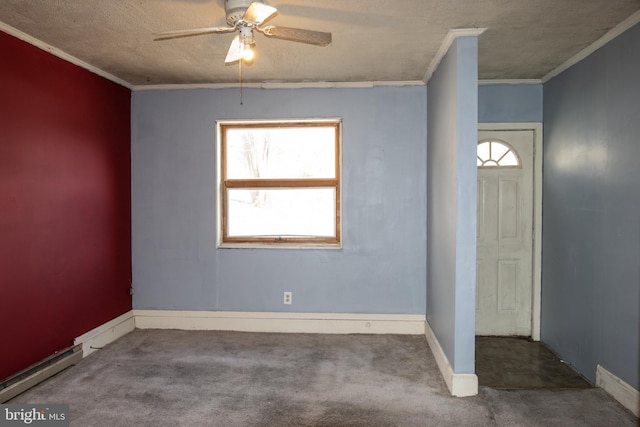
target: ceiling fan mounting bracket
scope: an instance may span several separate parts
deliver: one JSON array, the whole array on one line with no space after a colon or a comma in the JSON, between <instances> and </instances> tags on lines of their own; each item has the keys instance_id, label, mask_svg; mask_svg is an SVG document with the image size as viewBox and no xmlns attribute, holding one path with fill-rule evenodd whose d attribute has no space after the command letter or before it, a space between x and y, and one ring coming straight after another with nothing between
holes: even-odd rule
<instances>
[{"instance_id":1,"label":"ceiling fan mounting bracket","mask_svg":"<svg viewBox=\"0 0 640 427\"><path fill-rule=\"evenodd\" d=\"M232 27L236 27L240 21L242 21L244 14L248 8L255 0L225 0L226 21L228 25Z\"/></svg>"}]
</instances>

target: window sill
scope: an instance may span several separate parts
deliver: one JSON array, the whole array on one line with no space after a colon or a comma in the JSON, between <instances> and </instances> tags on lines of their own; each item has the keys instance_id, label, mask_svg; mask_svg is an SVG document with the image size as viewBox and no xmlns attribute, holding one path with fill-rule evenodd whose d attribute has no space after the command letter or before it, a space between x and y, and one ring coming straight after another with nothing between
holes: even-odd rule
<instances>
[{"instance_id":1,"label":"window sill","mask_svg":"<svg viewBox=\"0 0 640 427\"><path fill-rule=\"evenodd\" d=\"M342 243L294 243L296 242L288 243L274 243L262 242L250 243L246 242L240 243L220 243L217 245L217 249L309 249L338 250L342 249Z\"/></svg>"}]
</instances>

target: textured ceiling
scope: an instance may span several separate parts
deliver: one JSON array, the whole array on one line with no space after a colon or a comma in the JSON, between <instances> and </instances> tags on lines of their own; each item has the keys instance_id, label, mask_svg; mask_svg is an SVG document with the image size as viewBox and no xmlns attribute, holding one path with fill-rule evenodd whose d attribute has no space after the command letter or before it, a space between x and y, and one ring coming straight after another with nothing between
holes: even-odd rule
<instances>
[{"instance_id":1,"label":"textured ceiling","mask_svg":"<svg viewBox=\"0 0 640 427\"><path fill-rule=\"evenodd\" d=\"M243 67L243 81L248 82L316 82L421 81L450 29L462 28L488 28L479 38L479 79L539 79L603 35L612 28L640 9L640 0L317 0L272 0L267 3L278 9L278 15L267 24L331 32L334 38L330 46L320 47L256 36L256 59L253 64ZM231 83L238 81L238 66L224 64L225 55L234 34L216 34L153 42L153 33L172 30L225 25L224 0L1 0L0 5L0 21L6 24L133 85Z\"/></svg>"}]
</instances>

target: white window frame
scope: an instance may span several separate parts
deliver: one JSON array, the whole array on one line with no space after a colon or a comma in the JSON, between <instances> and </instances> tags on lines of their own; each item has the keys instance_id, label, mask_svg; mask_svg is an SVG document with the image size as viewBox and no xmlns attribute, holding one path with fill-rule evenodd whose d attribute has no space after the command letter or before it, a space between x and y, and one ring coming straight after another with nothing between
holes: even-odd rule
<instances>
[{"instance_id":1,"label":"white window frame","mask_svg":"<svg viewBox=\"0 0 640 427\"><path fill-rule=\"evenodd\" d=\"M279 119L257 120L216 120L216 149L217 163L216 167L217 209L217 248L272 248L289 249L293 248L306 249L342 249L342 243L342 120L338 118L328 118L324 119ZM279 237L271 238L260 238L256 237L246 238L230 238L226 236L225 229L224 212L225 206L224 193L227 186L225 186L223 149L224 139L224 128L229 127L255 126L278 127L285 127L290 124L295 127L310 126L320 126L324 124L336 127L336 194L335 207L336 211L335 238L312 237L298 238L284 238ZM288 188L286 187L267 187L271 188Z\"/></svg>"}]
</instances>

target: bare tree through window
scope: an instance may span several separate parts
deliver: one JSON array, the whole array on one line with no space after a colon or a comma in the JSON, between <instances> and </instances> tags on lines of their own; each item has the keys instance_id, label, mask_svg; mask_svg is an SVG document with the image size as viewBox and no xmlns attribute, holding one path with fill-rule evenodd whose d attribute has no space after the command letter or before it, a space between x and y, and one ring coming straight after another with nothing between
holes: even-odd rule
<instances>
[{"instance_id":1,"label":"bare tree through window","mask_svg":"<svg viewBox=\"0 0 640 427\"><path fill-rule=\"evenodd\" d=\"M268 177L269 159L270 143L269 139L270 135L267 133L261 138L254 134L247 134L243 135L242 150L244 159L250 178L257 179ZM265 206L268 202L268 193L261 190L255 189L250 191L250 203L259 208Z\"/></svg>"}]
</instances>

